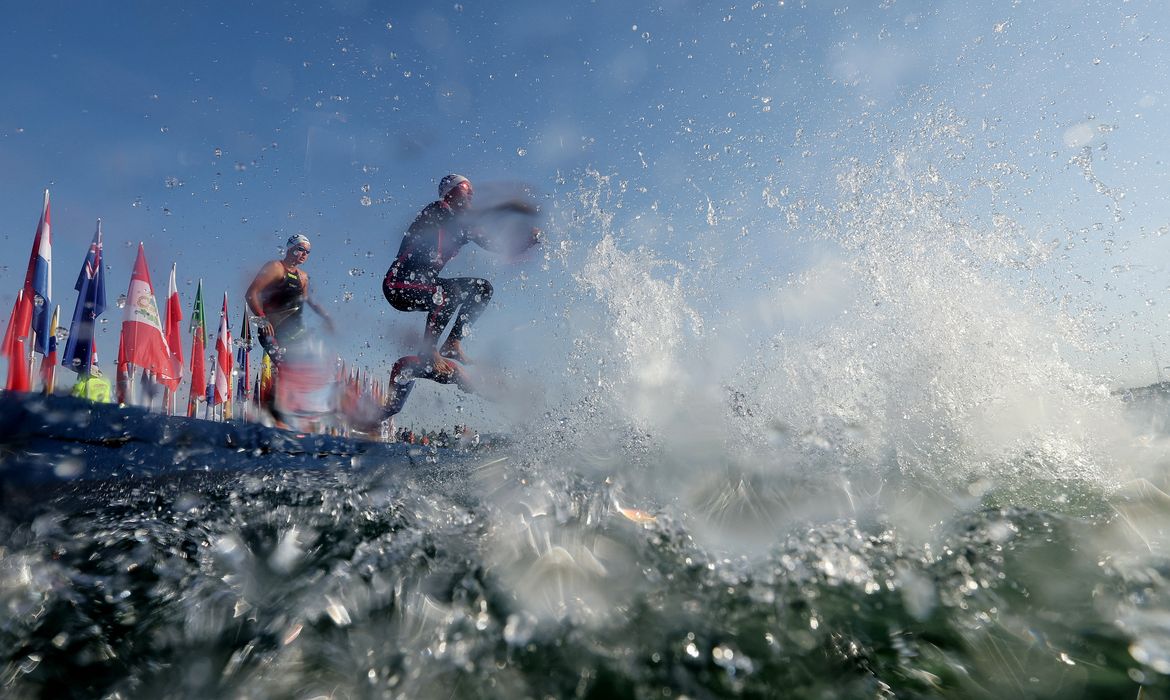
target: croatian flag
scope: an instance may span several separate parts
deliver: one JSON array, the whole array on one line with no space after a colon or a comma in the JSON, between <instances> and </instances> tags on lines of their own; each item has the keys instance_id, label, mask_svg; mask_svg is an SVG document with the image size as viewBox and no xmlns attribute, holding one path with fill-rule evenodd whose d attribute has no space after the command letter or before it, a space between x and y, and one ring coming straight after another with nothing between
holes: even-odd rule
<instances>
[{"instance_id":1,"label":"croatian flag","mask_svg":"<svg viewBox=\"0 0 1170 700\"><path fill-rule=\"evenodd\" d=\"M31 313L32 329L36 335L34 351L42 355L48 354L49 338L56 329L50 328L51 314L51 289L52 285L51 264L51 234L49 189L44 192L43 210L37 229L26 275L24 288L26 304L32 303Z\"/></svg>"},{"instance_id":2,"label":"croatian flag","mask_svg":"<svg viewBox=\"0 0 1170 700\"><path fill-rule=\"evenodd\" d=\"M119 372L124 371L125 364L132 364L139 368L151 372L158 382L167 382L173 380L175 374L166 340L164 336L143 247L140 243L128 291L122 327L119 354Z\"/></svg>"},{"instance_id":3,"label":"croatian flag","mask_svg":"<svg viewBox=\"0 0 1170 700\"><path fill-rule=\"evenodd\" d=\"M217 337L216 348L217 361L215 366L214 391L214 405L227 404L232 399L232 388L230 379L233 366L233 359L231 349L231 338L228 320L227 293L225 291L221 314L220 325Z\"/></svg>"},{"instance_id":4,"label":"croatian flag","mask_svg":"<svg viewBox=\"0 0 1170 700\"><path fill-rule=\"evenodd\" d=\"M171 392L176 392L181 382L183 371L183 355L181 347L181 336L180 323L183 317L176 282L176 270L177 264L173 263L169 279L169 287L166 308L165 335L173 367L173 377L168 381L164 382Z\"/></svg>"},{"instance_id":5,"label":"croatian flag","mask_svg":"<svg viewBox=\"0 0 1170 700\"><path fill-rule=\"evenodd\" d=\"M78 296L65 348L61 358L62 365L80 373L88 373L96 357L95 326L97 317L104 313L106 302L103 262L101 219L97 223L97 228L75 285Z\"/></svg>"}]
</instances>

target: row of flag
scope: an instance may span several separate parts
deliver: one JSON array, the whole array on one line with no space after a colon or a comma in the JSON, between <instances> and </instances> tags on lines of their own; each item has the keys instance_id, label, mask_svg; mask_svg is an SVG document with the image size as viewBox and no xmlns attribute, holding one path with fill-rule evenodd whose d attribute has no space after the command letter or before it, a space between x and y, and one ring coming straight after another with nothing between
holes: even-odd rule
<instances>
[{"instance_id":1,"label":"row of flag","mask_svg":"<svg viewBox=\"0 0 1170 700\"><path fill-rule=\"evenodd\" d=\"M164 387L164 410L172 414L182 411L175 405L183 383L189 387L186 415L197 418L202 407L205 416L219 407L219 417L231 419L233 400L242 405L245 417L271 389L272 365L266 355L254 367L251 355L254 344L250 313L245 306L239 336L234 339L229 325L228 294L224 293L211 368L207 367L208 338L202 279L198 284L188 329L191 337L190 363L185 367L180 329L183 313L176 282L176 265L172 263L164 312L159 311L143 245L139 244L126 298L117 354L117 400L121 403L138 402L135 396L147 385ZM18 293L0 350L8 360L7 391L31 392L38 354L41 384L45 393L54 393L58 366L75 371L81 379L91 374L98 360L95 332L107 305L102 230L100 219L75 284L77 299L64 346L58 353L59 306L52 304L52 249L50 201L47 189L23 285ZM335 378L344 414L368 396L381 405L394 388L377 380L367 367L364 372L339 361ZM133 385L145 377L138 393Z\"/></svg>"},{"instance_id":2,"label":"row of flag","mask_svg":"<svg viewBox=\"0 0 1170 700\"><path fill-rule=\"evenodd\" d=\"M37 354L41 356L40 373L44 390L54 392L58 364L83 375L91 373L98 356L95 338L97 319L106 311L106 297L102 234L100 219L74 288L78 295L65 346L58 358L57 335L59 307L52 304L52 249L50 197L47 189L23 285L18 293L0 350L8 360L7 391L30 392ZM140 242L126 298L117 359L118 400L123 403L139 373L166 389L168 412L174 412L174 402L185 376L180 329L183 316L176 281L176 265L171 266L164 318L159 312L143 246ZM199 281L189 329L192 339L187 415L196 416L199 403L206 401L209 406L224 406L225 418L229 417L233 393L246 401L253 393L250 356L253 344L249 316L245 309L237 356L232 355L233 340L228 323L228 299L225 291L216 341L215 359L209 381L205 362L207 334L202 285ZM238 386L233 387L231 377L238 362Z\"/></svg>"}]
</instances>

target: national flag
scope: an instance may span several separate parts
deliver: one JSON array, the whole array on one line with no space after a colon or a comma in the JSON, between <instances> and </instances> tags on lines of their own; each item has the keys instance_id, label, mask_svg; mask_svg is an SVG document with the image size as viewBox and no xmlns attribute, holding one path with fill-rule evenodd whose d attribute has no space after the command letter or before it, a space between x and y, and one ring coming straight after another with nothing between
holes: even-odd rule
<instances>
[{"instance_id":1,"label":"national flag","mask_svg":"<svg viewBox=\"0 0 1170 700\"><path fill-rule=\"evenodd\" d=\"M51 274L51 232L49 191L45 189L43 207L36 232L24 283L24 294L25 304L31 305L31 326L36 335L33 351L45 355L48 350L49 338L55 330L50 328L52 275Z\"/></svg>"},{"instance_id":2,"label":"national flag","mask_svg":"<svg viewBox=\"0 0 1170 700\"><path fill-rule=\"evenodd\" d=\"M237 383L237 396L242 401L247 402L251 394L250 355L254 344L249 311L246 305L242 316L243 320L240 335L238 340L237 361L239 376Z\"/></svg>"},{"instance_id":3,"label":"national flag","mask_svg":"<svg viewBox=\"0 0 1170 700\"><path fill-rule=\"evenodd\" d=\"M274 367L269 354L266 352L261 355L261 366L259 375L257 379L257 395L258 403L263 406L271 406L274 400Z\"/></svg>"},{"instance_id":4,"label":"national flag","mask_svg":"<svg viewBox=\"0 0 1170 700\"><path fill-rule=\"evenodd\" d=\"M180 323L182 319L181 305L177 289L176 278L176 270L177 264L173 263L170 271L168 293L166 306L165 335L173 369L173 375L171 379L163 382L173 394L177 391L180 385L183 373L183 355L181 347L181 338Z\"/></svg>"},{"instance_id":5,"label":"national flag","mask_svg":"<svg viewBox=\"0 0 1170 700\"><path fill-rule=\"evenodd\" d=\"M225 291L224 296L219 329L217 336L216 350L215 383L214 404L225 404L225 413L232 396L232 388L230 380L233 364L230 330L228 323L227 294Z\"/></svg>"},{"instance_id":6,"label":"national flag","mask_svg":"<svg viewBox=\"0 0 1170 700\"><path fill-rule=\"evenodd\" d=\"M57 362L57 341L56 332L59 322L59 308L57 304L52 315L50 326L51 332L48 338L47 350L40 367L44 395L50 395L54 393Z\"/></svg>"},{"instance_id":7,"label":"national flag","mask_svg":"<svg viewBox=\"0 0 1170 700\"><path fill-rule=\"evenodd\" d=\"M104 313L106 300L103 264L103 251L101 223L100 218L97 223L97 228L75 285L78 297L65 348L61 358L62 365L76 371L80 374L88 373L96 357L95 326L97 317Z\"/></svg>"},{"instance_id":8,"label":"national flag","mask_svg":"<svg viewBox=\"0 0 1170 700\"><path fill-rule=\"evenodd\" d=\"M18 292L3 341L2 347L0 347L8 362L8 374L6 386L7 391L26 392L30 390L30 382L27 350L31 305L26 302L23 289Z\"/></svg>"},{"instance_id":9,"label":"national flag","mask_svg":"<svg viewBox=\"0 0 1170 700\"><path fill-rule=\"evenodd\" d=\"M188 406L188 417L196 417L197 402L205 396L205 379L207 375L205 363L206 349L206 328L204 307L202 291L202 279L197 285L197 292L192 314L189 330L192 337L191 364L191 381Z\"/></svg>"},{"instance_id":10,"label":"national flag","mask_svg":"<svg viewBox=\"0 0 1170 700\"><path fill-rule=\"evenodd\" d=\"M175 372L171 362L171 357L164 334L145 257L144 246L140 243L127 295L119 348L119 373L125 372L125 367L130 364L151 372L157 382L168 382L173 380Z\"/></svg>"}]
</instances>

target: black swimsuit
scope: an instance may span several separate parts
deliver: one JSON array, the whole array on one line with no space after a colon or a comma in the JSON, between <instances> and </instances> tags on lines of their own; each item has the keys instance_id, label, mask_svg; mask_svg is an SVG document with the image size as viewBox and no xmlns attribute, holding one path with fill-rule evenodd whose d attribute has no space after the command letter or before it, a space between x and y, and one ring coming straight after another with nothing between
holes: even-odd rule
<instances>
[{"instance_id":1,"label":"black swimsuit","mask_svg":"<svg viewBox=\"0 0 1170 700\"><path fill-rule=\"evenodd\" d=\"M266 287L260 293L261 304L267 320L272 324L275 337L268 335L262 327L259 331L258 338L260 343L274 360L278 359L276 355L278 349L277 339L282 347L297 341L305 330L303 315L304 288L298 270L286 270L284 276Z\"/></svg>"},{"instance_id":2,"label":"black swimsuit","mask_svg":"<svg viewBox=\"0 0 1170 700\"><path fill-rule=\"evenodd\" d=\"M470 239L469 232L462 224L456 211L444 201L436 201L423 209L405 234L396 259L387 272L383 286L384 297L396 309L402 311L428 311L425 336L427 347L433 347L450 320L459 312L449 336L457 340L464 338L467 327L481 314L492 295L492 285L486 280L478 278L439 278L438 273Z\"/></svg>"}]
</instances>

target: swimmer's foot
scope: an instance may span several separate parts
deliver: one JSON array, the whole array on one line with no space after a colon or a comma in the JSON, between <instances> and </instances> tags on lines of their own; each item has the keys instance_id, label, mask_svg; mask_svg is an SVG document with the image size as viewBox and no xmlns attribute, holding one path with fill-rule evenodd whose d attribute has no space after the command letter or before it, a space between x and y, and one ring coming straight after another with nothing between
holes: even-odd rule
<instances>
[{"instance_id":1,"label":"swimmer's foot","mask_svg":"<svg viewBox=\"0 0 1170 700\"><path fill-rule=\"evenodd\" d=\"M434 372L441 375L448 375L453 373L456 369L454 365L445 358L438 350L432 349L429 353L424 355L427 361L433 368Z\"/></svg>"},{"instance_id":2,"label":"swimmer's foot","mask_svg":"<svg viewBox=\"0 0 1170 700\"><path fill-rule=\"evenodd\" d=\"M470 359L464 354L459 340L449 338L443 345L439 352L442 357L450 359L465 365L471 363Z\"/></svg>"}]
</instances>

